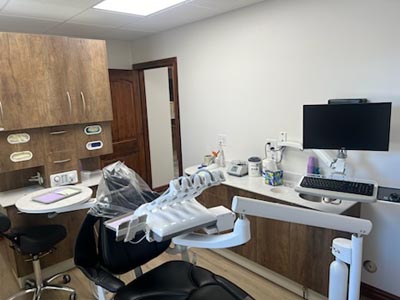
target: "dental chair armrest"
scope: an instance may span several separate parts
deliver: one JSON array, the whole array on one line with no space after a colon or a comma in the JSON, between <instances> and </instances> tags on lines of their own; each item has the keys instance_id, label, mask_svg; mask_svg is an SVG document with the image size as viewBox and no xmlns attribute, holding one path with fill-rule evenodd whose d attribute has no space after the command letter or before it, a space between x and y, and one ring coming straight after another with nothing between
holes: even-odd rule
<instances>
[{"instance_id":1,"label":"dental chair armrest","mask_svg":"<svg viewBox=\"0 0 400 300\"><path fill-rule=\"evenodd\" d=\"M125 283L104 269L100 267L87 267L77 266L86 276L86 277L97 285L113 293L115 293L121 288L126 285L125 284Z\"/></svg>"}]
</instances>

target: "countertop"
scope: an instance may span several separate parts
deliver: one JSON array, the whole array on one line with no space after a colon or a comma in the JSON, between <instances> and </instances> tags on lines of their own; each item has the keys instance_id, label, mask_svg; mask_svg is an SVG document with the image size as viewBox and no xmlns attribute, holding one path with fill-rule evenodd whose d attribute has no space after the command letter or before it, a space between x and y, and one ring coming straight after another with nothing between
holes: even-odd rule
<instances>
[{"instance_id":1,"label":"countertop","mask_svg":"<svg viewBox=\"0 0 400 300\"><path fill-rule=\"evenodd\" d=\"M38 185L31 185L33 186L29 186L17 189L7 191L3 192L0 192L0 206L4 208L15 205L16 201L30 193L40 190L45 189L45 187ZM95 176L92 176L86 180L84 180L80 183L75 186L83 186L88 187L97 186L99 183L101 179L102 173L96 173Z\"/></svg>"},{"instance_id":2,"label":"countertop","mask_svg":"<svg viewBox=\"0 0 400 300\"><path fill-rule=\"evenodd\" d=\"M294 189L295 186L302 176L298 174L284 171L284 185L276 187L265 184L263 177L251 177L247 176L239 177L228 175L225 168L218 168L213 165L207 169L211 170L220 169L224 172L226 179L222 184L273 198L289 203L308 208L320 211L337 214L341 214L356 204L358 202L342 200L340 204L335 204L318 202L314 202L302 199ZM186 174L190 175L198 171L198 166L193 166L185 169Z\"/></svg>"}]
</instances>

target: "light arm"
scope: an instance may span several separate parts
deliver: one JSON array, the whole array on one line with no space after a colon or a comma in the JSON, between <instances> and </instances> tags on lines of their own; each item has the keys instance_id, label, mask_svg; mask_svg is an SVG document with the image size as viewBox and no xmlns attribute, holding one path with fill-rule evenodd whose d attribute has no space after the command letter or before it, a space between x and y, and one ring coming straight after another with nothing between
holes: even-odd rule
<instances>
[{"instance_id":1,"label":"light arm","mask_svg":"<svg viewBox=\"0 0 400 300\"><path fill-rule=\"evenodd\" d=\"M232 202L232 211L237 213L282 221L318 227L342 231L352 233L359 235L368 235L372 228L372 223L368 220L316 211L308 209L273 203L243 197L235 196Z\"/></svg>"}]
</instances>

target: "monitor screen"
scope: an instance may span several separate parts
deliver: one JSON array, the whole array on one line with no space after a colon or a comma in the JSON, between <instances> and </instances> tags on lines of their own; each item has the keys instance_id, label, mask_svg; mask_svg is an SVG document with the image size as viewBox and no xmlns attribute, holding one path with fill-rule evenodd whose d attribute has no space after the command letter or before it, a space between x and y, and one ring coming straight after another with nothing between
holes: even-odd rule
<instances>
[{"instance_id":1,"label":"monitor screen","mask_svg":"<svg viewBox=\"0 0 400 300\"><path fill-rule=\"evenodd\" d=\"M336 149L357 150L388 151L389 147L390 124L391 118L391 103L368 103L364 104L340 104L318 105L303 105L303 149Z\"/></svg>"}]
</instances>

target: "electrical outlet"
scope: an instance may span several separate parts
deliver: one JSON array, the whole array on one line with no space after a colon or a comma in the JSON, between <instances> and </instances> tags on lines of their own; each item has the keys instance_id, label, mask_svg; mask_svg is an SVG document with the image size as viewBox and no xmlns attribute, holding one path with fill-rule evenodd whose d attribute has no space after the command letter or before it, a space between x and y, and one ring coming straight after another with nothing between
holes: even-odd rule
<instances>
[{"instance_id":1,"label":"electrical outlet","mask_svg":"<svg viewBox=\"0 0 400 300\"><path fill-rule=\"evenodd\" d=\"M222 144L220 145L225 146L227 145L227 135L225 134L217 134L217 143L218 145Z\"/></svg>"},{"instance_id":2,"label":"electrical outlet","mask_svg":"<svg viewBox=\"0 0 400 300\"><path fill-rule=\"evenodd\" d=\"M286 142L287 140L287 132L280 132L280 134L279 141L282 142Z\"/></svg>"}]
</instances>

